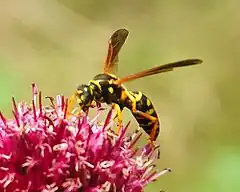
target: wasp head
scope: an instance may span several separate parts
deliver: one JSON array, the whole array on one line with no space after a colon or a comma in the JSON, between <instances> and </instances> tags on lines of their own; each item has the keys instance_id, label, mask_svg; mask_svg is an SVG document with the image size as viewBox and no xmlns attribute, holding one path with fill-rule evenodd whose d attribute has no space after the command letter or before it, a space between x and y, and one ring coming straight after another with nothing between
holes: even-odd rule
<instances>
[{"instance_id":1,"label":"wasp head","mask_svg":"<svg viewBox=\"0 0 240 192\"><path fill-rule=\"evenodd\" d=\"M94 98L94 96L92 88L88 85L82 85L78 86L76 93L77 102L83 111L87 111L88 109L91 105Z\"/></svg>"}]
</instances>

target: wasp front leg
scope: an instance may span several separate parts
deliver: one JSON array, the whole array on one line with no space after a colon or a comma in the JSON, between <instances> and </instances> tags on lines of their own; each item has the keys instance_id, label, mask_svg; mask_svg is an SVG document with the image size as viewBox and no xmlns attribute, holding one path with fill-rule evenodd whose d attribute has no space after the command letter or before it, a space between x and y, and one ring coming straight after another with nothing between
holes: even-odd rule
<instances>
[{"instance_id":1,"label":"wasp front leg","mask_svg":"<svg viewBox=\"0 0 240 192\"><path fill-rule=\"evenodd\" d=\"M74 103L76 99L75 96L75 95L74 93L68 101L67 106L67 117L71 115L72 115Z\"/></svg>"},{"instance_id":2,"label":"wasp front leg","mask_svg":"<svg viewBox=\"0 0 240 192\"><path fill-rule=\"evenodd\" d=\"M122 127L122 112L120 106L117 104L112 104L112 108L115 109L116 113L114 117L114 119L117 118L118 119L118 123L117 127L116 134L119 135L119 133Z\"/></svg>"},{"instance_id":3,"label":"wasp front leg","mask_svg":"<svg viewBox=\"0 0 240 192\"><path fill-rule=\"evenodd\" d=\"M124 91L123 94L127 96L125 97L129 97L128 98L131 102L132 108L132 112L135 112L137 110L136 107L136 100L134 96L128 91Z\"/></svg>"}]
</instances>

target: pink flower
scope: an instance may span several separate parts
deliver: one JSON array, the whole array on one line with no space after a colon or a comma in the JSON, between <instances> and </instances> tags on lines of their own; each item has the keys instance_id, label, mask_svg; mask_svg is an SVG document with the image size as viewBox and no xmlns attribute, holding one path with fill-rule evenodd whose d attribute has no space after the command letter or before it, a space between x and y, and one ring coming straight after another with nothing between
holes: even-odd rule
<instances>
[{"instance_id":1,"label":"pink flower","mask_svg":"<svg viewBox=\"0 0 240 192\"><path fill-rule=\"evenodd\" d=\"M117 136L110 130L113 121L111 111L109 112L103 125L98 122L98 116L101 112L98 108L96 118L91 119L86 115L80 115L73 111L69 115L67 101L63 96L56 96L56 103L51 98L51 105L46 107L42 106L41 92L38 93L37 87L33 83L33 98L31 106L23 102L17 104L13 98L13 111L14 119L6 119L0 112L0 191L13 192L21 191L36 192L68 192L73 191L96 192L104 191L109 192L141 192L147 184L155 180L161 175L171 170L167 168L160 172L155 171L154 161L158 158L158 149L152 149L149 144L138 150L135 145L141 135L137 131L129 136L126 132L128 125L123 128L119 136Z\"/></svg>"}]
</instances>

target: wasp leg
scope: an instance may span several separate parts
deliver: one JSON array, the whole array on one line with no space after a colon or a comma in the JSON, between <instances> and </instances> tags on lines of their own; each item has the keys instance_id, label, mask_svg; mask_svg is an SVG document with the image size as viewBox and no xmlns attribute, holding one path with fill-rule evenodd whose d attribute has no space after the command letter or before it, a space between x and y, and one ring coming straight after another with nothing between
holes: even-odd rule
<instances>
[{"instance_id":1,"label":"wasp leg","mask_svg":"<svg viewBox=\"0 0 240 192\"><path fill-rule=\"evenodd\" d=\"M69 114L72 114L73 107L75 99L75 94L73 94L69 100L68 102L67 109L67 117L71 115Z\"/></svg>"},{"instance_id":2,"label":"wasp leg","mask_svg":"<svg viewBox=\"0 0 240 192\"><path fill-rule=\"evenodd\" d=\"M90 106L88 107L93 108L97 107L97 103L93 100L90 105Z\"/></svg>"},{"instance_id":3,"label":"wasp leg","mask_svg":"<svg viewBox=\"0 0 240 192\"><path fill-rule=\"evenodd\" d=\"M147 119L148 119L153 122L154 125L152 131L151 129L151 133L149 134L150 138L149 136L150 143L153 147L154 145L153 141L154 142L157 130L159 127L157 118L141 111L136 110L135 112L134 110L134 113L139 115Z\"/></svg>"},{"instance_id":4,"label":"wasp leg","mask_svg":"<svg viewBox=\"0 0 240 192\"><path fill-rule=\"evenodd\" d=\"M112 104L112 107L116 110L116 114L114 118L114 119L117 118L118 118L118 123L116 133L118 136L122 126L122 112L119 105L117 104Z\"/></svg>"},{"instance_id":5,"label":"wasp leg","mask_svg":"<svg viewBox=\"0 0 240 192\"><path fill-rule=\"evenodd\" d=\"M55 108L54 99L54 98L50 96L46 96L45 99L49 99L51 104L51 107L54 108Z\"/></svg>"},{"instance_id":6,"label":"wasp leg","mask_svg":"<svg viewBox=\"0 0 240 192\"><path fill-rule=\"evenodd\" d=\"M151 131L149 141L150 139L150 143L153 147L154 145L153 140L154 142L155 138L155 137L157 130L159 127L158 123L157 118L148 114L143 112L136 109L136 100L134 96L129 92L128 91L124 91L124 95L125 93L126 95L130 100L132 104L132 112L141 116L147 119L148 119L154 123L153 129Z\"/></svg>"},{"instance_id":7,"label":"wasp leg","mask_svg":"<svg viewBox=\"0 0 240 192\"><path fill-rule=\"evenodd\" d=\"M132 103L132 112L135 112L136 110L136 100L134 96L129 92L128 91L124 91L124 95L125 93L126 95L130 100Z\"/></svg>"}]
</instances>

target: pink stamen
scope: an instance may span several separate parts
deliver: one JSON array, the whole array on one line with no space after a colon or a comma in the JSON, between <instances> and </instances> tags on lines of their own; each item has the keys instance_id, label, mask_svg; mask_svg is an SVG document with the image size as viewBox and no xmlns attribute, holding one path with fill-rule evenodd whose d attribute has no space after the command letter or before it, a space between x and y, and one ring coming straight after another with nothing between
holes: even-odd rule
<instances>
[{"instance_id":1,"label":"pink stamen","mask_svg":"<svg viewBox=\"0 0 240 192\"><path fill-rule=\"evenodd\" d=\"M32 100L32 106L33 110L34 120L36 123L37 119L36 108L34 100Z\"/></svg>"},{"instance_id":2,"label":"pink stamen","mask_svg":"<svg viewBox=\"0 0 240 192\"><path fill-rule=\"evenodd\" d=\"M112 114L112 108L108 113L104 123L104 126L103 126L105 129L110 122Z\"/></svg>"},{"instance_id":3,"label":"pink stamen","mask_svg":"<svg viewBox=\"0 0 240 192\"><path fill-rule=\"evenodd\" d=\"M173 171L169 168L167 168L159 172L156 172L156 171L151 174L151 175L146 178L146 181L149 182L153 182L154 181L159 177L167 173Z\"/></svg>"},{"instance_id":4,"label":"pink stamen","mask_svg":"<svg viewBox=\"0 0 240 192\"><path fill-rule=\"evenodd\" d=\"M64 109L65 104L64 101L64 96L62 96L61 98L61 102L62 112Z\"/></svg>"},{"instance_id":5,"label":"pink stamen","mask_svg":"<svg viewBox=\"0 0 240 192\"><path fill-rule=\"evenodd\" d=\"M66 99L64 111L64 115L63 119L66 119L68 107L68 99Z\"/></svg>"},{"instance_id":6,"label":"pink stamen","mask_svg":"<svg viewBox=\"0 0 240 192\"><path fill-rule=\"evenodd\" d=\"M125 127L126 128L123 128L117 141L115 145L115 146L119 146L122 141L122 140L125 135L128 128L130 124L130 120Z\"/></svg>"},{"instance_id":7,"label":"pink stamen","mask_svg":"<svg viewBox=\"0 0 240 192\"><path fill-rule=\"evenodd\" d=\"M47 116L46 115L44 116L45 122L45 127L46 125L46 119L49 123L49 125L53 126L54 129L55 127L55 126L52 120L53 119L51 119Z\"/></svg>"},{"instance_id":8,"label":"pink stamen","mask_svg":"<svg viewBox=\"0 0 240 192\"><path fill-rule=\"evenodd\" d=\"M19 119L15 112L16 111L12 111L13 114L16 121L18 127L20 127L20 124Z\"/></svg>"},{"instance_id":9,"label":"pink stamen","mask_svg":"<svg viewBox=\"0 0 240 192\"><path fill-rule=\"evenodd\" d=\"M132 158L136 155L139 150L139 148L138 148L134 149L134 150L130 156Z\"/></svg>"},{"instance_id":10,"label":"pink stamen","mask_svg":"<svg viewBox=\"0 0 240 192\"><path fill-rule=\"evenodd\" d=\"M35 106L36 106L37 101L37 97L38 93L37 87L35 83L32 83L32 94L34 95L32 95Z\"/></svg>"}]
</instances>

